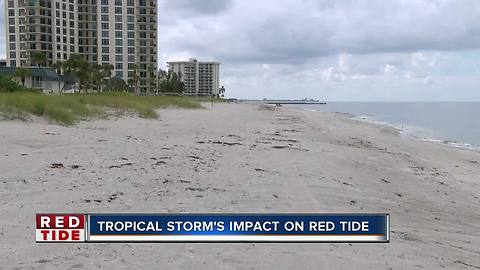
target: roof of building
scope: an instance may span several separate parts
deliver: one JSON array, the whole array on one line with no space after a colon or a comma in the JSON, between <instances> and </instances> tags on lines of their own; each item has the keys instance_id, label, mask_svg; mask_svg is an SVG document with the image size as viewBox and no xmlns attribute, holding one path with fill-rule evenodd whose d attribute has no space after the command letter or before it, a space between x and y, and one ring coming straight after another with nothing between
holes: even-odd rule
<instances>
[{"instance_id":1,"label":"roof of building","mask_svg":"<svg viewBox=\"0 0 480 270\"><path fill-rule=\"evenodd\" d=\"M54 69L46 67L25 67L25 68L30 70L31 72L31 76L34 77L40 77L51 80L58 81L63 81L71 83L75 83L77 81L75 77L71 74L59 75ZM15 67L0 67L0 75L13 76L15 75L17 68Z\"/></svg>"},{"instance_id":2,"label":"roof of building","mask_svg":"<svg viewBox=\"0 0 480 270\"><path fill-rule=\"evenodd\" d=\"M179 61L170 61L166 63L169 64L184 64L191 63L208 64L216 64L220 65L221 64L220 62L208 61L199 61L196 59L189 59L191 60Z\"/></svg>"}]
</instances>

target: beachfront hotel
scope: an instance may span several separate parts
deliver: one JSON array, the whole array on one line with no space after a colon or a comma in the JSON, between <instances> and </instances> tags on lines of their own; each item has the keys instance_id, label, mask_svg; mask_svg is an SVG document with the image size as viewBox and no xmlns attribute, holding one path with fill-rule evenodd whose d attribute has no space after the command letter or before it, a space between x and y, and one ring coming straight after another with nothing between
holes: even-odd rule
<instances>
[{"instance_id":1,"label":"beachfront hotel","mask_svg":"<svg viewBox=\"0 0 480 270\"><path fill-rule=\"evenodd\" d=\"M109 64L114 66L113 75L127 81L135 76L139 79L138 83L140 91L145 91L153 86L157 65L157 0L5 0L7 66L18 67L32 65L31 57L32 53L39 52L47 56L47 66L59 61L65 61L73 54L80 54L91 63L102 65Z\"/></svg>"},{"instance_id":2,"label":"beachfront hotel","mask_svg":"<svg viewBox=\"0 0 480 270\"><path fill-rule=\"evenodd\" d=\"M220 63L216 62L201 62L196 59L191 59L187 61L180 61L168 62L169 71L171 71L181 75L181 80L184 84L184 94L192 96L218 96L220 83L219 84Z\"/></svg>"}]
</instances>

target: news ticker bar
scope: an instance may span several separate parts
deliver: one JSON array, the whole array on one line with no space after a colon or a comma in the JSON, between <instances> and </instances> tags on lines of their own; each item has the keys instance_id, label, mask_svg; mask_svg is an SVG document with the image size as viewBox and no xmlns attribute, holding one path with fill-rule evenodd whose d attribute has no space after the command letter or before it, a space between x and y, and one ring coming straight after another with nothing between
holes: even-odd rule
<instances>
[{"instance_id":1,"label":"news ticker bar","mask_svg":"<svg viewBox=\"0 0 480 270\"><path fill-rule=\"evenodd\" d=\"M143 242L147 243L164 242L292 242L300 243L305 242L361 242L384 243L389 242L390 223L388 214L36 214L36 242L40 243L49 242L85 242L89 243L102 242L122 243L131 242Z\"/></svg>"}]
</instances>

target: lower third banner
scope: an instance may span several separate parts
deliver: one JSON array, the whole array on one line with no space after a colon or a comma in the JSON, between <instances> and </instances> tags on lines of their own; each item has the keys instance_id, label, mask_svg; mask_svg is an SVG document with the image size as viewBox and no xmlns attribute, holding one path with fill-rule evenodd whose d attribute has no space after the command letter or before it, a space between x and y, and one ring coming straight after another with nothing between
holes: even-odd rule
<instances>
[{"instance_id":1,"label":"lower third banner","mask_svg":"<svg viewBox=\"0 0 480 270\"><path fill-rule=\"evenodd\" d=\"M384 243L389 242L389 214L383 214L87 214L83 215L73 214L37 214L37 242L203 242L371 242Z\"/></svg>"}]
</instances>

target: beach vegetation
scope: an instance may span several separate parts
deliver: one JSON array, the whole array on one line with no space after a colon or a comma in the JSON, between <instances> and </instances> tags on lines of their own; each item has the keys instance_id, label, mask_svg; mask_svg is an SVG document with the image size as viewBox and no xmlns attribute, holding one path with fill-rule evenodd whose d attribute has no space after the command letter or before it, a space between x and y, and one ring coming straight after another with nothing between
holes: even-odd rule
<instances>
[{"instance_id":1,"label":"beach vegetation","mask_svg":"<svg viewBox=\"0 0 480 270\"><path fill-rule=\"evenodd\" d=\"M159 85L160 89L161 92L168 93L179 93L179 94L183 93L184 89L184 84L181 79L182 79L182 74L171 71L165 72L167 73L160 75L162 76L162 80Z\"/></svg>"},{"instance_id":2,"label":"beach vegetation","mask_svg":"<svg viewBox=\"0 0 480 270\"><path fill-rule=\"evenodd\" d=\"M0 114L2 118L27 120L31 115L43 117L55 123L63 125L73 125L79 121L112 116L133 115L144 118L156 118L159 116L155 110L170 107L176 107L190 109L197 109L202 107L199 101L192 98L168 96L139 96L123 93L111 93L83 95L79 94L55 95L46 95L23 91L12 93L0 93Z\"/></svg>"},{"instance_id":3,"label":"beach vegetation","mask_svg":"<svg viewBox=\"0 0 480 270\"><path fill-rule=\"evenodd\" d=\"M24 89L21 85L19 85L16 81L11 78L7 76L0 76L0 93L5 92L11 92L20 91Z\"/></svg>"}]
</instances>

